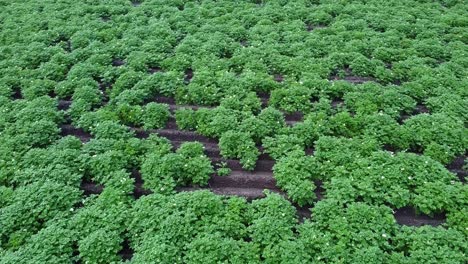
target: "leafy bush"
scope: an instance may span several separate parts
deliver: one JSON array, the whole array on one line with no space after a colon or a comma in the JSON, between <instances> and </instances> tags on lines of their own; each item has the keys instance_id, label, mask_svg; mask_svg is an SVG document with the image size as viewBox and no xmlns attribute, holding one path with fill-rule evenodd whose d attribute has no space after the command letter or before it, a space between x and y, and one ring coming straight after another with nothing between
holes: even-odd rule
<instances>
[{"instance_id":1,"label":"leafy bush","mask_svg":"<svg viewBox=\"0 0 468 264\"><path fill-rule=\"evenodd\" d=\"M59 224L55 223L42 229L31 237L26 244L22 246L15 251L8 251L3 255L0 254L2 258L2 263L6 264L23 263L67 263L73 258L75 237L76 234L71 230L64 227L62 221Z\"/></svg>"},{"instance_id":2,"label":"leafy bush","mask_svg":"<svg viewBox=\"0 0 468 264\"><path fill-rule=\"evenodd\" d=\"M214 172L210 159L204 154L203 145L197 142L187 142L182 144L175 154L165 150L149 153L142 165L141 170L142 176L145 182L145 187L159 193L172 193L175 187L191 184L202 185L206 185L210 177Z\"/></svg>"},{"instance_id":3,"label":"leafy bush","mask_svg":"<svg viewBox=\"0 0 468 264\"><path fill-rule=\"evenodd\" d=\"M196 131L201 134L210 137L221 137L222 134L230 130L234 130L237 128L239 117L239 113L223 107L219 107L212 109L202 108L196 111L196 121L197 119Z\"/></svg>"},{"instance_id":4,"label":"leafy bush","mask_svg":"<svg viewBox=\"0 0 468 264\"><path fill-rule=\"evenodd\" d=\"M332 199L327 199L318 202L312 210L313 218L307 221L299 227L299 236L298 240L302 242L305 248L305 251L315 257L319 257L322 262L334 262L345 261L350 257L358 258L363 257L363 253L371 249L378 255L392 248L391 241L397 229L396 223L390 208L383 206L377 207L368 205L364 203L349 203L346 207L342 204ZM353 244L353 247L343 246Z\"/></svg>"},{"instance_id":5,"label":"leafy bush","mask_svg":"<svg viewBox=\"0 0 468 264\"><path fill-rule=\"evenodd\" d=\"M304 143L302 139L293 134L283 135L279 134L274 137L266 137L262 142L263 147L265 148L265 152L269 154L273 159L277 160L287 155L291 152L296 151L304 151Z\"/></svg>"},{"instance_id":6,"label":"leafy bush","mask_svg":"<svg viewBox=\"0 0 468 264\"><path fill-rule=\"evenodd\" d=\"M176 123L179 129L186 130L194 130L197 128L197 124L196 113L193 109L183 108L181 108L176 110L175 115Z\"/></svg>"},{"instance_id":7,"label":"leafy bush","mask_svg":"<svg viewBox=\"0 0 468 264\"><path fill-rule=\"evenodd\" d=\"M260 153L255 144L255 143L248 133L232 131L228 131L222 135L219 141L219 145L220 151L222 156L226 158L238 158L244 169L252 170L255 168L256 162Z\"/></svg>"},{"instance_id":8,"label":"leafy bush","mask_svg":"<svg viewBox=\"0 0 468 264\"><path fill-rule=\"evenodd\" d=\"M285 156L279 159L273 168L274 177L278 186L284 190L285 190L291 200L297 203L301 206L311 203L316 197L315 192L314 194L315 186L312 180L317 180L317 164L312 156L305 156L302 151L294 151L289 153Z\"/></svg>"},{"instance_id":9,"label":"leafy bush","mask_svg":"<svg viewBox=\"0 0 468 264\"><path fill-rule=\"evenodd\" d=\"M196 236L205 233L209 234L218 232L226 237L232 236L233 237L243 236L245 229L244 223L245 219L243 215L247 207L245 199L242 199L234 197L225 199L208 191L197 191L193 192L182 192L172 196L168 196L157 194L152 194L141 198L136 202L132 211L133 218L129 221L132 243L139 245L146 240L146 235L155 238L150 240L158 240L162 243L169 244L173 247L177 248L177 254L180 254L184 244L188 244ZM135 248L137 254L140 246ZM146 248L143 244L142 248Z\"/></svg>"},{"instance_id":10,"label":"leafy bush","mask_svg":"<svg viewBox=\"0 0 468 264\"><path fill-rule=\"evenodd\" d=\"M31 1L0 1L0 263L127 263L119 255L123 239L128 239L134 253L131 263L466 263L468 229L467 186L457 179L464 176L460 162L467 150L467 34L466 3L460 0L428 1L317 1L156 1L111 1ZM181 109L175 112L177 126L208 137L221 139L226 155L241 159L243 167L252 169L259 155L258 144L274 158L276 183L295 206L278 194L267 193L265 198L247 202L246 198L218 196L207 191L175 192L179 185L205 185L214 170L200 143L188 143L174 152L171 141L153 134L142 140L126 126L160 129L171 118L165 105L151 103L163 98L173 98ZM446 222L439 227L405 227L394 222L401 217L390 210L409 206L421 214L446 216ZM63 137L60 129L70 124L93 135L86 143L79 130L74 136ZM79 185L88 190L90 180L104 190L99 194L83 196ZM146 185L156 193L140 196L138 168ZM324 191L320 202L315 202L314 191L316 182L322 182ZM302 121L291 121L289 113L304 115ZM305 209L294 207L313 205L311 217ZM67 110L61 111L64 101L73 102ZM227 193L233 190L223 188L211 191Z\"/></svg>"},{"instance_id":11,"label":"leafy bush","mask_svg":"<svg viewBox=\"0 0 468 264\"><path fill-rule=\"evenodd\" d=\"M117 104L115 111L118 115L121 122L126 125L133 126L142 126L143 122L144 113L144 109L140 105L120 104L118 106Z\"/></svg>"},{"instance_id":12,"label":"leafy bush","mask_svg":"<svg viewBox=\"0 0 468 264\"><path fill-rule=\"evenodd\" d=\"M120 251L123 240L117 232L104 229L100 229L90 234L85 238L79 241L78 249L80 253L80 258L84 261L90 263L107 263L117 261L121 258L116 254Z\"/></svg>"},{"instance_id":13,"label":"leafy bush","mask_svg":"<svg viewBox=\"0 0 468 264\"><path fill-rule=\"evenodd\" d=\"M366 115L367 114L372 114L382 112L394 118L398 118L401 113L411 113L413 110L416 104L415 100L408 96L403 94L393 87L385 88L379 85L366 83L359 86L359 88L355 91L347 93L344 97L345 105L351 110L358 114Z\"/></svg>"},{"instance_id":14,"label":"leafy bush","mask_svg":"<svg viewBox=\"0 0 468 264\"><path fill-rule=\"evenodd\" d=\"M283 115L280 111L275 109L276 108L268 107L259 112L258 116L251 116L244 119L240 125L239 129L244 132L248 132L256 142L260 142L264 137L273 135L280 131L285 125L285 120Z\"/></svg>"},{"instance_id":15,"label":"leafy bush","mask_svg":"<svg viewBox=\"0 0 468 264\"><path fill-rule=\"evenodd\" d=\"M303 86L296 85L289 88L275 89L277 90L272 91L271 96L269 101L269 105L288 112L294 112L298 111L302 112L306 112L310 111L311 107L311 97L312 95L311 90Z\"/></svg>"},{"instance_id":16,"label":"leafy bush","mask_svg":"<svg viewBox=\"0 0 468 264\"><path fill-rule=\"evenodd\" d=\"M81 193L77 188L68 186L50 181L45 181L41 182L36 182L29 185L17 188L11 198L11 200L7 206L0 209L0 222L2 227L0 234L2 245L6 245L6 248L16 248L23 244L30 236L42 228L47 222L63 215L70 211L80 199Z\"/></svg>"},{"instance_id":17,"label":"leafy bush","mask_svg":"<svg viewBox=\"0 0 468 264\"><path fill-rule=\"evenodd\" d=\"M77 233L76 238L83 248L83 256L88 257L93 257L92 248L89 248L89 242L104 240L99 246L102 247L101 252L95 252L105 254L113 252L117 247L114 241L121 240L115 234L122 235L126 228L125 224L127 219L127 213L131 201L128 196L120 191L107 186L99 195L93 195L82 200L83 207L79 208L67 223L69 228ZM110 233L115 232L109 239L102 237L103 231Z\"/></svg>"},{"instance_id":18,"label":"leafy bush","mask_svg":"<svg viewBox=\"0 0 468 264\"><path fill-rule=\"evenodd\" d=\"M145 130L146 129L154 129L163 128L166 124L169 118L170 114L169 110L168 105L164 104L153 103L149 103L144 107L143 112L142 120L144 125Z\"/></svg>"},{"instance_id":19,"label":"leafy bush","mask_svg":"<svg viewBox=\"0 0 468 264\"><path fill-rule=\"evenodd\" d=\"M187 252L183 262L190 263L218 263L222 262L245 263L259 262L258 248L252 246L247 242L235 240L231 238L224 238L220 235L215 233L216 234L208 234L196 238L187 245Z\"/></svg>"},{"instance_id":20,"label":"leafy bush","mask_svg":"<svg viewBox=\"0 0 468 264\"><path fill-rule=\"evenodd\" d=\"M436 160L447 164L457 155L464 153L467 148L468 144L467 130L461 121L452 119L443 114L435 114L431 115L425 114L420 114L406 120L403 126L410 134L410 145L414 148L423 150L425 154Z\"/></svg>"},{"instance_id":21,"label":"leafy bush","mask_svg":"<svg viewBox=\"0 0 468 264\"><path fill-rule=\"evenodd\" d=\"M391 117L384 114L381 113L377 114L358 117L358 125L362 130L362 136L374 139L381 144L385 146L390 146L394 147L398 149L404 150L409 148L410 132L400 125Z\"/></svg>"},{"instance_id":22,"label":"leafy bush","mask_svg":"<svg viewBox=\"0 0 468 264\"><path fill-rule=\"evenodd\" d=\"M96 124L96 126L91 128L91 134L97 139L128 139L134 136L133 132L129 131L128 127L123 126L116 122L112 121L106 121Z\"/></svg>"},{"instance_id":23,"label":"leafy bush","mask_svg":"<svg viewBox=\"0 0 468 264\"><path fill-rule=\"evenodd\" d=\"M233 95L228 95L221 100L220 106L225 108L239 111L244 112L258 113L261 109L261 102L254 92L250 92L246 94L241 94L237 91Z\"/></svg>"},{"instance_id":24,"label":"leafy bush","mask_svg":"<svg viewBox=\"0 0 468 264\"><path fill-rule=\"evenodd\" d=\"M440 203L449 194L445 192L451 189L448 186L444 188L445 191L433 189L434 184L438 187L451 184L451 182L456 180L456 177L448 171L439 163L429 158L409 153L399 153L394 156L390 154L382 152L376 152L368 157L356 159L353 164L348 164L336 172L335 176L326 186L328 198L339 199L343 201L357 201L361 200L371 204L387 204L395 208L400 208L406 206L412 206L419 207L426 213L434 213L447 210L453 207L449 202ZM427 195L428 192L434 195Z\"/></svg>"},{"instance_id":25,"label":"leafy bush","mask_svg":"<svg viewBox=\"0 0 468 264\"><path fill-rule=\"evenodd\" d=\"M464 262L465 257L462 252L466 251L466 242L461 233L452 229L447 230L440 227L423 226L418 228L412 227L403 227L394 239L397 252L401 252L406 257L399 256L395 253L391 255L398 260L401 260L411 262L448 262L460 263Z\"/></svg>"}]
</instances>

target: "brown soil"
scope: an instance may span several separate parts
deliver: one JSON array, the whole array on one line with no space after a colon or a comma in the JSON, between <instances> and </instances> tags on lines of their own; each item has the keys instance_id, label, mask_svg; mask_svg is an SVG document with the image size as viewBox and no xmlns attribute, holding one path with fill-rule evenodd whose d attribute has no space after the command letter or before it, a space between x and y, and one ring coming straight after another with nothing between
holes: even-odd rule
<instances>
[{"instance_id":1,"label":"brown soil","mask_svg":"<svg viewBox=\"0 0 468 264\"><path fill-rule=\"evenodd\" d=\"M344 106L345 104L343 100L333 100L331 103L331 107L334 109L336 109Z\"/></svg>"},{"instance_id":2,"label":"brown soil","mask_svg":"<svg viewBox=\"0 0 468 264\"><path fill-rule=\"evenodd\" d=\"M14 100L18 100L23 99L22 92L21 94L21 89L17 88L19 89L15 89L12 96Z\"/></svg>"},{"instance_id":3,"label":"brown soil","mask_svg":"<svg viewBox=\"0 0 468 264\"><path fill-rule=\"evenodd\" d=\"M124 261L129 260L133 257L134 252L132 248L131 249L129 241L126 237L122 243L122 248L118 254Z\"/></svg>"},{"instance_id":4,"label":"brown soil","mask_svg":"<svg viewBox=\"0 0 468 264\"><path fill-rule=\"evenodd\" d=\"M468 158L466 155L461 155L454 159L452 163L446 166L447 169L453 173L455 173L458 177L461 182L465 184L466 183L466 179L468 176L468 172L467 170L463 168L465 163L465 159L466 161Z\"/></svg>"},{"instance_id":5,"label":"brown soil","mask_svg":"<svg viewBox=\"0 0 468 264\"><path fill-rule=\"evenodd\" d=\"M312 30L326 28L326 26L320 25L318 25L306 24L306 30L309 32L314 31Z\"/></svg>"},{"instance_id":6,"label":"brown soil","mask_svg":"<svg viewBox=\"0 0 468 264\"><path fill-rule=\"evenodd\" d=\"M185 72L184 82L187 84L190 83L194 75L194 73L192 69L187 69Z\"/></svg>"},{"instance_id":7,"label":"brown soil","mask_svg":"<svg viewBox=\"0 0 468 264\"><path fill-rule=\"evenodd\" d=\"M267 93L261 92L263 93L257 93L257 95L260 99L261 100L262 108L266 108L268 106L270 95L271 94Z\"/></svg>"},{"instance_id":8,"label":"brown soil","mask_svg":"<svg viewBox=\"0 0 468 264\"><path fill-rule=\"evenodd\" d=\"M344 77L340 77L336 72L332 74L331 75L329 78L330 81L342 80L355 84L361 84L366 82L375 81L376 81L376 79L371 77L363 77L355 76L354 74L349 67L347 67L344 69L345 75L344 73Z\"/></svg>"},{"instance_id":9,"label":"brown soil","mask_svg":"<svg viewBox=\"0 0 468 264\"><path fill-rule=\"evenodd\" d=\"M74 127L74 126L67 124L65 124L60 126L60 131L61 129L60 135L64 137L65 136L70 136L68 135L74 136L78 138L83 142L87 142L92 138L91 134L88 133L83 130L84 129Z\"/></svg>"},{"instance_id":10,"label":"brown soil","mask_svg":"<svg viewBox=\"0 0 468 264\"><path fill-rule=\"evenodd\" d=\"M427 215L421 214L417 214L415 209L410 207L405 207L395 210L394 215L396 220L398 224L402 225L413 226L419 226L426 225L437 226L443 224L445 221L445 214L437 214L431 217Z\"/></svg>"},{"instance_id":11,"label":"brown soil","mask_svg":"<svg viewBox=\"0 0 468 264\"><path fill-rule=\"evenodd\" d=\"M239 171L232 171L230 175L226 176L221 176L213 175L210 180L209 183L210 188L221 188L225 187L238 188L244 188L267 189L277 189L276 185L276 181L273 177L271 172L253 171L255 172Z\"/></svg>"},{"instance_id":12,"label":"brown soil","mask_svg":"<svg viewBox=\"0 0 468 264\"><path fill-rule=\"evenodd\" d=\"M149 73L152 74L159 72L162 72L162 68L156 66L154 67L150 67L148 70ZM138 5L140 4L142 3L138 3Z\"/></svg>"},{"instance_id":13,"label":"brown soil","mask_svg":"<svg viewBox=\"0 0 468 264\"><path fill-rule=\"evenodd\" d=\"M304 116L302 112L293 112L291 113L284 113L285 119L287 121L302 121Z\"/></svg>"},{"instance_id":14,"label":"brown soil","mask_svg":"<svg viewBox=\"0 0 468 264\"><path fill-rule=\"evenodd\" d=\"M112 66L117 67L123 66L125 63L125 61L121 59L114 59L112 62Z\"/></svg>"},{"instance_id":15,"label":"brown soil","mask_svg":"<svg viewBox=\"0 0 468 264\"><path fill-rule=\"evenodd\" d=\"M58 103L58 109L61 110L65 111L65 110L69 109L69 108L72 103L72 101L66 100L59 100Z\"/></svg>"},{"instance_id":16,"label":"brown soil","mask_svg":"<svg viewBox=\"0 0 468 264\"><path fill-rule=\"evenodd\" d=\"M175 105L176 103L175 99L171 97L161 96L159 96L155 98L155 102L159 103L163 103L171 105Z\"/></svg>"},{"instance_id":17,"label":"brown soil","mask_svg":"<svg viewBox=\"0 0 468 264\"><path fill-rule=\"evenodd\" d=\"M274 78L275 81L280 83L283 82L284 78L284 76L280 74L276 74L275 73Z\"/></svg>"}]
</instances>

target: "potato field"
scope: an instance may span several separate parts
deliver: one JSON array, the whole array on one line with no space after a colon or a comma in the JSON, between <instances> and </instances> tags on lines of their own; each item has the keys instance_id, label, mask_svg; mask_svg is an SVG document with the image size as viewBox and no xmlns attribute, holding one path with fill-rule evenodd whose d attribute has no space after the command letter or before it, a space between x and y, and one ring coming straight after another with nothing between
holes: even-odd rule
<instances>
[{"instance_id":1,"label":"potato field","mask_svg":"<svg viewBox=\"0 0 468 264\"><path fill-rule=\"evenodd\" d=\"M463 264L468 262L468 43L468 2L462 0L73 0L0 0L0 264L99 264L103 263L122 264L199 264L307 264Z\"/></svg>"}]
</instances>

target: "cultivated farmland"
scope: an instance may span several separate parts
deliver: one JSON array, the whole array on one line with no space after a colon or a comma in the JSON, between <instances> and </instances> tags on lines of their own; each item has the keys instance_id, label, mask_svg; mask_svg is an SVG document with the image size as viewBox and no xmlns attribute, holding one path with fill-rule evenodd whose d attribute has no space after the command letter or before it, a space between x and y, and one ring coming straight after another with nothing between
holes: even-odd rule
<instances>
[{"instance_id":1,"label":"cultivated farmland","mask_svg":"<svg viewBox=\"0 0 468 264\"><path fill-rule=\"evenodd\" d=\"M350 263L467 263L468 257L468 189L466 185L468 134L468 4L462 0L250 0L239 1L137 0L75 1L67 0L0 0L0 264L35 263Z\"/></svg>"}]
</instances>

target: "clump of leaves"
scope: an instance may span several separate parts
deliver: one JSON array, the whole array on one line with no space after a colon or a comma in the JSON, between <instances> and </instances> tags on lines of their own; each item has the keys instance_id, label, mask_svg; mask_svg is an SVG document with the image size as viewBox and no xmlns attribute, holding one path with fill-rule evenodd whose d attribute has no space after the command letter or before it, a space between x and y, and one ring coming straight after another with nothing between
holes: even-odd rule
<instances>
[{"instance_id":1,"label":"clump of leaves","mask_svg":"<svg viewBox=\"0 0 468 264\"><path fill-rule=\"evenodd\" d=\"M256 162L260 153L255 144L255 143L248 133L242 132L232 131L228 131L222 135L219 141L219 145L220 151L222 156L226 158L238 158L244 169L253 170L255 167Z\"/></svg>"},{"instance_id":2,"label":"clump of leaves","mask_svg":"<svg viewBox=\"0 0 468 264\"><path fill-rule=\"evenodd\" d=\"M114 261L118 261L120 258L117 253L121 250L122 246L121 244L123 241L118 232L110 230L103 229L99 229L90 234L85 238L79 241L78 245L79 255L82 260L88 263L108 263Z\"/></svg>"},{"instance_id":3,"label":"clump of leaves","mask_svg":"<svg viewBox=\"0 0 468 264\"><path fill-rule=\"evenodd\" d=\"M265 152L269 154L273 159L277 160L285 156L290 152L295 151L300 151L304 152L304 141L296 135L292 134L288 134L286 135L282 134L278 134L273 137L266 137L262 142L263 147L265 148Z\"/></svg>"},{"instance_id":4,"label":"clump of leaves","mask_svg":"<svg viewBox=\"0 0 468 264\"><path fill-rule=\"evenodd\" d=\"M169 108L167 104L160 104L152 102L153 103L148 103L143 109L143 114L142 118L143 126L146 129L154 129L163 128L166 124L168 120L170 115Z\"/></svg>"},{"instance_id":5,"label":"clump of leaves","mask_svg":"<svg viewBox=\"0 0 468 264\"><path fill-rule=\"evenodd\" d=\"M216 174L219 176L227 176L231 173L231 169L228 167L226 162L221 162L217 164L218 168L217 167Z\"/></svg>"},{"instance_id":6,"label":"clump of leaves","mask_svg":"<svg viewBox=\"0 0 468 264\"><path fill-rule=\"evenodd\" d=\"M303 151L297 150L288 153L287 155L279 159L275 164L273 168L273 174L278 186L282 189L286 191L291 200L297 203L301 206L308 204L311 204L316 197L314 191L316 187L313 181L318 179L318 164L313 156L306 156Z\"/></svg>"},{"instance_id":7,"label":"clump of leaves","mask_svg":"<svg viewBox=\"0 0 468 264\"><path fill-rule=\"evenodd\" d=\"M269 105L287 112L294 112L298 111L303 112L309 112L312 106L311 101L312 91L304 86L296 85L288 88L283 88L272 91L271 96L269 101Z\"/></svg>"},{"instance_id":8,"label":"clump of leaves","mask_svg":"<svg viewBox=\"0 0 468 264\"><path fill-rule=\"evenodd\" d=\"M145 182L145 187L159 193L172 193L175 187L191 184L202 185L206 185L210 177L214 172L210 159L204 153L204 149L202 144L197 142L187 142L182 144L180 148L175 153L165 150L149 153L142 164L141 170L142 176Z\"/></svg>"},{"instance_id":9,"label":"clump of leaves","mask_svg":"<svg viewBox=\"0 0 468 264\"><path fill-rule=\"evenodd\" d=\"M22 244L33 234L42 228L49 220L63 216L63 212L69 212L79 200L81 196L81 192L78 188L72 187L46 180L41 182L36 182L16 189L7 206L0 209L0 223L2 227L0 231L0 240L9 247L16 248Z\"/></svg>"},{"instance_id":10,"label":"clump of leaves","mask_svg":"<svg viewBox=\"0 0 468 264\"><path fill-rule=\"evenodd\" d=\"M457 155L464 153L468 147L468 131L461 120L451 118L441 112L433 115L424 114L416 115L405 121L403 126L410 134L410 146L419 150L423 150L426 155L445 164L449 163Z\"/></svg>"},{"instance_id":11,"label":"clump of leaves","mask_svg":"<svg viewBox=\"0 0 468 264\"><path fill-rule=\"evenodd\" d=\"M186 130L194 130L197 128L197 124L196 113L193 109L185 108L181 108L176 110L175 115L176 123L179 129Z\"/></svg>"}]
</instances>

